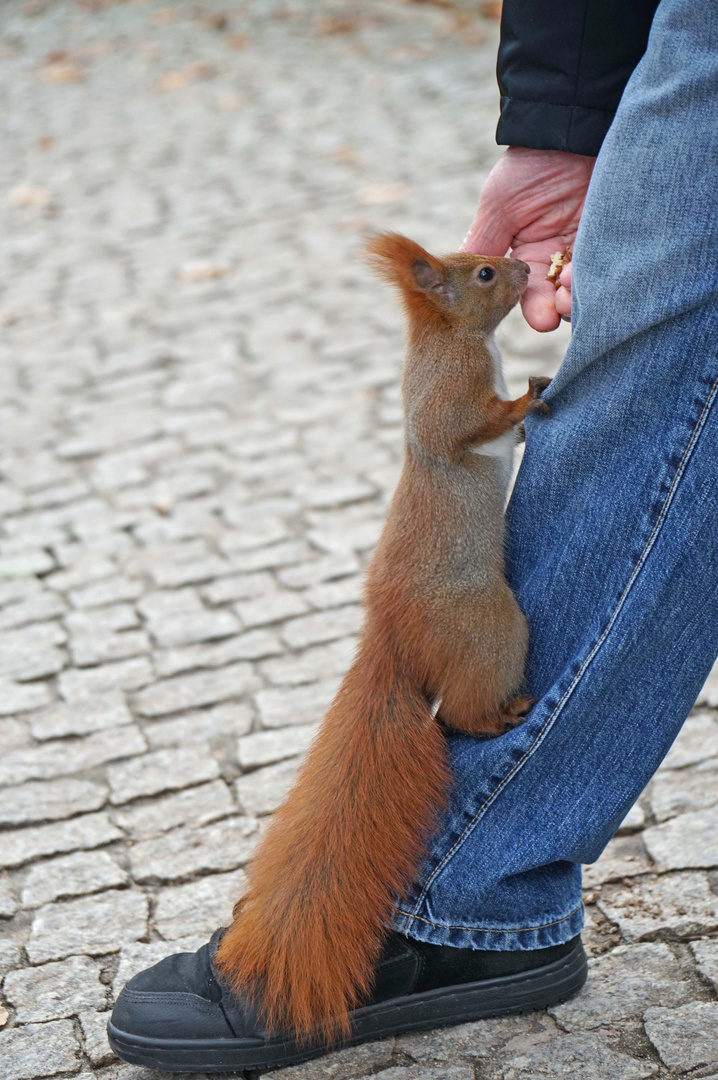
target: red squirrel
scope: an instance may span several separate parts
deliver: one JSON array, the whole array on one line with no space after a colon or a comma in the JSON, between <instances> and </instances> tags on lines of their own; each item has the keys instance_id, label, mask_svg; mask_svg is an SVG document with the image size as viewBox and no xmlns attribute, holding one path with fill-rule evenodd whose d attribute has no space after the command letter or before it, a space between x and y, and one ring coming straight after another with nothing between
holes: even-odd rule
<instances>
[{"instance_id":1,"label":"red squirrel","mask_svg":"<svg viewBox=\"0 0 718 1080\"><path fill-rule=\"evenodd\" d=\"M394 904L415 879L451 786L444 727L480 736L495 735L520 722L533 700L521 694L528 634L525 618L504 577L504 511L517 425L530 412L550 412L539 396L550 380L530 378L528 392L513 402L507 394L492 333L527 288L528 266L517 260L460 253L437 259L406 237L386 232L368 241L369 258L381 276L399 288L410 324L403 380L405 451L403 470L364 583L366 616L356 655L282 806L276 811L248 869L247 886L215 954L218 968L234 990L252 996L266 1025L332 1041L350 1032L349 1012L368 996Z\"/></svg>"}]
</instances>

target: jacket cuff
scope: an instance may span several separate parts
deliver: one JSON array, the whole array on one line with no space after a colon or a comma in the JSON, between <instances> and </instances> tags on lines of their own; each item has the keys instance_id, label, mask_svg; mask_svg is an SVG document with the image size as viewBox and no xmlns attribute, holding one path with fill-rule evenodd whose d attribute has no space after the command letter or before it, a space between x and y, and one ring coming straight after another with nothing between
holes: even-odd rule
<instances>
[{"instance_id":1,"label":"jacket cuff","mask_svg":"<svg viewBox=\"0 0 718 1080\"><path fill-rule=\"evenodd\" d=\"M499 145L513 145L536 149L559 150L578 154L596 156L615 115L614 110L604 110L572 105L561 105L501 97L501 116L497 127L496 140Z\"/></svg>"}]
</instances>

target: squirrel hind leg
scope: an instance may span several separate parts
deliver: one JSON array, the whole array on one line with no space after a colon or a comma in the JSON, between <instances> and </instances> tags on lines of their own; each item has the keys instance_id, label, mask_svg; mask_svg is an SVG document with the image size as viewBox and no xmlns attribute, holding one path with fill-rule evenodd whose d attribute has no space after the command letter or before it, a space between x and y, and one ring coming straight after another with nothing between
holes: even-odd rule
<instances>
[{"instance_id":1,"label":"squirrel hind leg","mask_svg":"<svg viewBox=\"0 0 718 1080\"><path fill-rule=\"evenodd\" d=\"M525 720L526 715L537 699L527 695L517 695L492 712L477 712L475 705L473 711L455 710L442 700L437 719L450 729L477 736L494 736L502 734L520 725Z\"/></svg>"},{"instance_id":2,"label":"squirrel hind leg","mask_svg":"<svg viewBox=\"0 0 718 1080\"><path fill-rule=\"evenodd\" d=\"M508 701L501 712L500 717L504 724L504 730L508 730L523 723L528 712L535 703L537 699L529 695L518 695Z\"/></svg>"}]
</instances>

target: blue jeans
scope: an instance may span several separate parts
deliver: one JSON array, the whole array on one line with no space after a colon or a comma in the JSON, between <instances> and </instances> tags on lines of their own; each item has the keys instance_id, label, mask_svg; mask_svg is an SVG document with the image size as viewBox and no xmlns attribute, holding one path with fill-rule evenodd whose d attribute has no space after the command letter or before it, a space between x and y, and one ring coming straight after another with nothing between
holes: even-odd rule
<instances>
[{"instance_id":1,"label":"blue jeans","mask_svg":"<svg viewBox=\"0 0 718 1080\"><path fill-rule=\"evenodd\" d=\"M718 19L708 0L662 0L645 56L632 76L597 161L575 247L573 274L573 336L565 360L546 394L554 416L528 419L526 453L509 509L508 574L532 630L526 681L537 702L524 725L497 739L450 737L455 782L450 811L414 891L397 905L394 928L421 940L467 948L506 950L541 948L566 941L583 927L580 864L595 861L667 752L692 707L718 651Z\"/></svg>"}]
</instances>

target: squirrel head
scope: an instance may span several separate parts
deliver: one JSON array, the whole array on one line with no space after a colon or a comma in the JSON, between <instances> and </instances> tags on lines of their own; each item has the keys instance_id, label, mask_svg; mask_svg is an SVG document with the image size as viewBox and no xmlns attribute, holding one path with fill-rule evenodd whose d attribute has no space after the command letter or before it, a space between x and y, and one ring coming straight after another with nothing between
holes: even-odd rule
<instances>
[{"instance_id":1,"label":"squirrel head","mask_svg":"<svg viewBox=\"0 0 718 1080\"><path fill-rule=\"evenodd\" d=\"M366 246L370 264L380 276L399 288L410 319L420 327L429 322L441 322L485 335L490 334L520 299L528 283L529 266L521 260L459 252L440 258L430 254L417 243L397 233L385 232L370 237Z\"/></svg>"}]
</instances>

